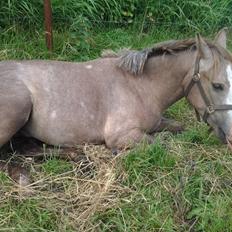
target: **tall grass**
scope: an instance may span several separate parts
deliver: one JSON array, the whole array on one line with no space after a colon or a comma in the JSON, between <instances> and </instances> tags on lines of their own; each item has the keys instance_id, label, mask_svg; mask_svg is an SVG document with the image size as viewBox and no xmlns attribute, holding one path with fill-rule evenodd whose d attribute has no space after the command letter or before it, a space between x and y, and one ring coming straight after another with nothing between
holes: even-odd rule
<instances>
[{"instance_id":1,"label":"tall grass","mask_svg":"<svg viewBox=\"0 0 232 232\"><path fill-rule=\"evenodd\" d=\"M231 14L232 6L232 1L228 0L217 0L219 1L202 0L196 1L192 0L183 1L185 0L145 0L90 0L52 0L53 18L55 27L61 27L65 25L77 27L79 23L85 21L88 25L95 26L116 25L137 23L144 24L142 28L145 29L154 26L170 27L180 31L193 30L203 30L210 31L215 30L224 26L232 26L232 20ZM36 26L43 25L43 0L24 0L20 1L16 0L0 1L0 27L5 27L14 24L20 24L26 27L35 25Z\"/></svg>"}]
</instances>

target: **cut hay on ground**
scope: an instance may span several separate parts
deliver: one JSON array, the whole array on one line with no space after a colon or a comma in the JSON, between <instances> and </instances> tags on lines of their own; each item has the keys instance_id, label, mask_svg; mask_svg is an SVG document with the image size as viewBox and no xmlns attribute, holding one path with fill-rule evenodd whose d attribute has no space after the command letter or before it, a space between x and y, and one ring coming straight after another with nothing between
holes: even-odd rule
<instances>
[{"instance_id":1,"label":"cut hay on ground","mask_svg":"<svg viewBox=\"0 0 232 232\"><path fill-rule=\"evenodd\" d=\"M8 203L9 199L13 199L20 203L21 202L34 200L38 203L38 207L47 209L55 216L54 220L60 220L59 227L59 231L64 231L68 228L77 231L93 231L97 230L98 225L92 223L92 216L98 212L103 211L114 206L119 200L121 195L129 192L130 190L121 184L125 177L125 173L119 171L121 153L116 157L112 156L111 152L103 146L86 146L82 147L85 157L77 162L67 161L72 163L67 171L48 170L44 167L44 163L39 163L34 161L35 157L25 158L20 157L23 161L25 166L30 166L32 181L30 185L24 188L18 186L11 181L5 183L1 186L0 193L0 207ZM4 225L8 225L11 218L10 214L0 219L0 226L4 229ZM59 155L59 150L51 151L44 152L47 161L50 158Z\"/></svg>"}]
</instances>

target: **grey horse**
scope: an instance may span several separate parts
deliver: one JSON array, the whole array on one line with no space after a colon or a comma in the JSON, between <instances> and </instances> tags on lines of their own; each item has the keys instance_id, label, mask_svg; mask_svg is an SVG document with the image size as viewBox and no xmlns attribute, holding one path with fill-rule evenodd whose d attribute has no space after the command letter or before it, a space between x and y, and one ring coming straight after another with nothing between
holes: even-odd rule
<instances>
[{"instance_id":1,"label":"grey horse","mask_svg":"<svg viewBox=\"0 0 232 232\"><path fill-rule=\"evenodd\" d=\"M78 144L89 143L99 144L104 143L110 148L120 149L138 143L143 139L153 143L152 133L159 131L166 127L174 130L170 122L162 117L163 112L171 105L185 96L202 117L207 107L201 93L195 84L187 94L184 93L192 79L197 61L199 68L198 73L201 77L201 85L210 101L217 105L232 104L232 58L226 47L226 30L221 30L212 43L199 36L194 39L167 41L141 51L127 51L108 57L102 57L92 61L82 63L53 61L0 61L0 146L4 145L18 132L26 136L35 138L48 144L71 147ZM212 113L207 117L206 122L215 130L216 134L231 143L232 110L220 110Z\"/></svg>"}]
</instances>

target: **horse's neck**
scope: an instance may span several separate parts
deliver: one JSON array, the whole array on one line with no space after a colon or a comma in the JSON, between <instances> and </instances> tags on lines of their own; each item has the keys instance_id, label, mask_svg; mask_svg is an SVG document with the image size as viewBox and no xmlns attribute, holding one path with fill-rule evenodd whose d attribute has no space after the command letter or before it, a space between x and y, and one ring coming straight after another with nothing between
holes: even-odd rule
<instances>
[{"instance_id":1,"label":"horse's neck","mask_svg":"<svg viewBox=\"0 0 232 232\"><path fill-rule=\"evenodd\" d=\"M151 80L153 87L153 96L160 105L158 106L162 112L164 110L181 98L184 97L183 84L184 79L189 72L192 68L194 64L195 56L194 52L187 51L185 52L181 52L176 55L170 55L160 56L154 57L149 59L145 71L145 75L148 75Z\"/></svg>"}]
</instances>

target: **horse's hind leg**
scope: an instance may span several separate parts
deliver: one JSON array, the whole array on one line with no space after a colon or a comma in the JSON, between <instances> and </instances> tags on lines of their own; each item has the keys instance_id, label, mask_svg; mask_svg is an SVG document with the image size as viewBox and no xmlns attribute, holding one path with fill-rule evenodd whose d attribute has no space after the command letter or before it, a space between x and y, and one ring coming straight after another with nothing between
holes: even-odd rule
<instances>
[{"instance_id":1,"label":"horse's hind leg","mask_svg":"<svg viewBox=\"0 0 232 232\"><path fill-rule=\"evenodd\" d=\"M30 115L32 107L32 103L31 99L30 94L26 87L22 86L18 86L20 87L19 89L15 89L13 90L11 86L8 90L9 91L5 91L0 88L0 147L10 140L12 136L24 126L28 119Z\"/></svg>"}]
</instances>

